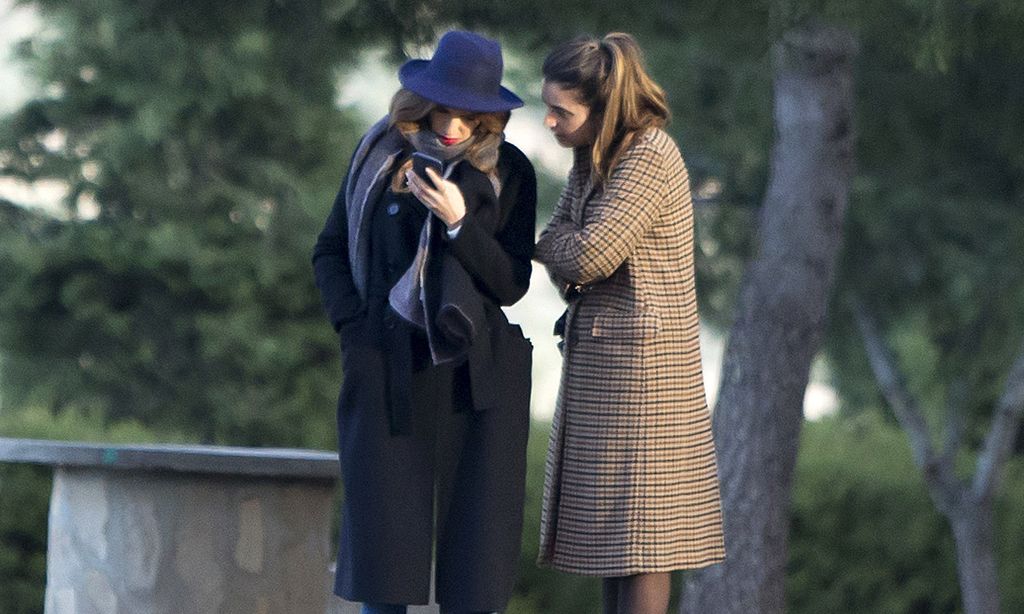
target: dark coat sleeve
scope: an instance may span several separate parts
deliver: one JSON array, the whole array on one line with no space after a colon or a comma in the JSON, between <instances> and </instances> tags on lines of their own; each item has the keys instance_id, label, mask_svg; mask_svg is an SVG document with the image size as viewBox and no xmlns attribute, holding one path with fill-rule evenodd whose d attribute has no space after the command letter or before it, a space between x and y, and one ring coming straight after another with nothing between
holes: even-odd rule
<instances>
[{"instance_id":1,"label":"dark coat sleeve","mask_svg":"<svg viewBox=\"0 0 1024 614\"><path fill-rule=\"evenodd\" d=\"M502 145L498 169L499 176L502 180L502 188L498 203L500 212L497 232L491 232L468 212L457 237L449 242L451 250L487 296L500 305L512 305L525 294L529 286L534 245L537 191L535 173L531 163L519 149L507 143Z\"/></svg>"},{"instance_id":2,"label":"dark coat sleeve","mask_svg":"<svg viewBox=\"0 0 1024 614\"><path fill-rule=\"evenodd\" d=\"M342 325L358 317L362 309L362 302L352 279L348 248L348 231L345 195L346 178L342 183L330 213L314 247L312 260L316 282L327 317L336 331L340 330Z\"/></svg>"}]
</instances>

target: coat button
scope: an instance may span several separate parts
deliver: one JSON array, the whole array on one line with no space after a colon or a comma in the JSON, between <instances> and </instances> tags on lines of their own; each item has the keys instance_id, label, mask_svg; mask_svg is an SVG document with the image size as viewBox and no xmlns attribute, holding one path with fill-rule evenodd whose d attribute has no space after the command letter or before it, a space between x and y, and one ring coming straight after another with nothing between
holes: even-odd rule
<instances>
[{"instance_id":1,"label":"coat button","mask_svg":"<svg viewBox=\"0 0 1024 614\"><path fill-rule=\"evenodd\" d=\"M397 215L400 209L400 204L392 202L394 203L389 204L387 208L387 213L391 216Z\"/></svg>"}]
</instances>

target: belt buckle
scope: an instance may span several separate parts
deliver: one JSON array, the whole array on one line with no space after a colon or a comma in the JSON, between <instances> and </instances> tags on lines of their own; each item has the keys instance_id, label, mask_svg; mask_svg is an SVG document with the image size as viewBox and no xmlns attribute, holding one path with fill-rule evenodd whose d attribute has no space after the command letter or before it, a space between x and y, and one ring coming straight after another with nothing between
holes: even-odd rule
<instances>
[{"instance_id":1,"label":"belt buckle","mask_svg":"<svg viewBox=\"0 0 1024 614\"><path fill-rule=\"evenodd\" d=\"M583 284L573 284L566 287L565 296L567 301L571 302L579 298L590 290L590 286Z\"/></svg>"}]
</instances>

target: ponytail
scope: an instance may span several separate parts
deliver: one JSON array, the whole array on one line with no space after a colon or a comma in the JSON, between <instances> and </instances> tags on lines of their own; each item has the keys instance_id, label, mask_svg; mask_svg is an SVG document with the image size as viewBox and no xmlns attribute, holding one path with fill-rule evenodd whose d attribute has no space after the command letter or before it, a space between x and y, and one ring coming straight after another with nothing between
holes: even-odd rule
<instances>
[{"instance_id":1,"label":"ponytail","mask_svg":"<svg viewBox=\"0 0 1024 614\"><path fill-rule=\"evenodd\" d=\"M564 43L552 51L545 60L543 68L544 78L576 93L581 103L588 107L590 114L600 122L592 149L592 174L599 184L606 182L621 155L633 142L637 135L650 128L666 126L671 116L664 91L648 74L645 67L642 50L631 35L623 33L610 33L600 40L590 37L583 37Z\"/></svg>"}]
</instances>

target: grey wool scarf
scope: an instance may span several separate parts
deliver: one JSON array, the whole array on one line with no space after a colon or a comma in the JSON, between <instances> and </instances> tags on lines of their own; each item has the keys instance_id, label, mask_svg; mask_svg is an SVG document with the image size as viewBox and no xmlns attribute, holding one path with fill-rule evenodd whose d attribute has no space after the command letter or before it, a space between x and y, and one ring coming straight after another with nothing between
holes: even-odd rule
<instances>
[{"instance_id":1,"label":"grey wool scarf","mask_svg":"<svg viewBox=\"0 0 1024 614\"><path fill-rule=\"evenodd\" d=\"M392 309L405 320L426 331L433 364L441 364L458 361L465 357L484 322L483 303L469 275L457 260L443 249L444 224L435 215L428 215L421 230L417 252L412 264L391 290L389 300ZM408 137L416 149L446 161L443 176L447 179L459 164L465 163L464 154L472 143L471 139L450 147L443 146L433 132L421 131ZM496 159L497 151L496 146L492 152Z\"/></svg>"},{"instance_id":2,"label":"grey wool scarf","mask_svg":"<svg viewBox=\"0 0 1024 614\"><path fill-rule=\"evenodd\" d=\"M405 320L426 331L434 365L455 362L466 357L470 347L484 327L483 301L469 275L462 266L442 245L445 233L443 222L434 215L429 215L421 231L417 253L412 263L390 292L389 301L392 309ZM353 156L345 189L346 195L350 265L354 284L362 299L366 299L369 262L369 227L373 207L385 190L395 163L411 142L388 123L386 116L367 132ZM410 136L432 155L450 160L445 169L445 178L461 163L465 147L459 151L431 152L430 132L422 131ZM493 155L498 156L496 146Z\"/></svg>"}]
</instances>

